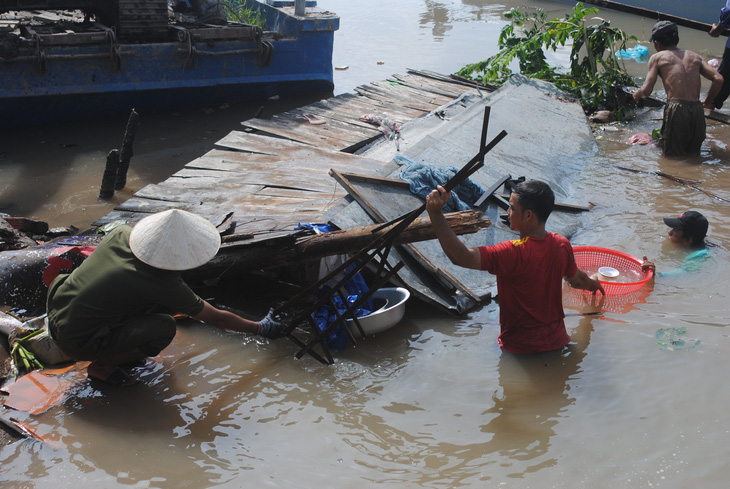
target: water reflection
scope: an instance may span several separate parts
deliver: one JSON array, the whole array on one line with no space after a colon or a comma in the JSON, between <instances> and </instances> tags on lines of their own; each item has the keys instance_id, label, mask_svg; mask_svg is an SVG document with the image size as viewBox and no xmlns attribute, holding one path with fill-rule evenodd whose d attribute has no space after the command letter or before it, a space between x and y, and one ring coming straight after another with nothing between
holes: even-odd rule
<instances>
[{"instance_id":1,"label":"water reflection","mask_svg":"<svg viewBox=\"0 0 730 489\"><path fill-rule=\"evenodd\" d=\"M485 0L462 0L460 5L455 5L453 2L447 3L430 0L425 0L425 9L419 16L419 24L424 27L431 26L431 33L435 41L442 41L453 28L456 22L480 22L488 20L496 20L502 22L501 12L505 9L501 5L485 4Z\"/></svg>"},{"instance_id":2,"label":"water reflection","mask_svg":"<svg viewBox=\"0 0 730 489\"><path fill-rule=\"evenodd\" d=\"M443 39L448 31L452 30L451 20L449 14L449 9L441 3L425 0L426 10L420 16L420 25L427 25L432 24L432 34L435 39Z\"/></svg>"},{"instance_id":3,"label":"water reflection","mask_svg":"<svg viewBox=\"0 0 730 489\"><path fill-rule=\"evenodd\" d=\"M644 304L654 288L654 279L653 279L637 290L626 294L605 296L598 294L594 295L581 290L575 289L565 284L563 288L563 303L565 308L579 311L580 314L595 314L610 313L625 314L634 309L638 308L640 304Z\"/></svg>"},{"instance_id":4,"label":"water reflection","mask_svg":"<svg viewBox=\"0 0 730 489\"><path fill-rule=\"evenodd\" d=\"M570 380L577 378L581 372L580 367L589 344L595 318L583 317L573 335L571 344L562 350L532 355L520 355L503 352L500 358L498 368L500 389L495 390L493 396L494 406L483 413L490 421L479 428L483 432L493 436L483 447L484 452L496 452L512 463L519 461L529 461L547 454L551 445L550 440L556 433L556 427L570 406L576 401L571 393ZM552 456L530 465L521 465L519 470L531 472L557 464L557 457Z\"/></svg>"}]
</instances>

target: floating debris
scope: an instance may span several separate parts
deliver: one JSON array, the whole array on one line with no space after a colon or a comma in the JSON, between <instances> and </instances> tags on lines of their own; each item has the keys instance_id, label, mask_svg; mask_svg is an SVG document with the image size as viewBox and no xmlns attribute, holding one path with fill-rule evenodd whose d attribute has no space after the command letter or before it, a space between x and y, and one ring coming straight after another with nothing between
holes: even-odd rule
<instances>
[{"instance_id":1,"label":"floating debris","mask_svg":"<svg viewBox=\"0 0 730 489\"><path fill-rule=\"evenodd\" d=\"M687 333L685 326L678 328L661 328L656 332L656 336L660 349L664 351L672 351L692 349L702 342L698 339L685 337Z\"/></svg>"}]
</instances>

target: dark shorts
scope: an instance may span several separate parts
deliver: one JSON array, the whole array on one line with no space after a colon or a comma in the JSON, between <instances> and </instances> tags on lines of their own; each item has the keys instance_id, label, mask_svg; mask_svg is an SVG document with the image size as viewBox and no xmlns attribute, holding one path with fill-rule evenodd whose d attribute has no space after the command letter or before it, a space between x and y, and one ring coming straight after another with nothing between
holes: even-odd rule
<instances>
[{"instance_id":1,"label":"dark shorts","mask_svg":"<svg viewBox=\"0 0 730 489\"><path fill-rule=\"evenodd\" d=\"M100 326L93 335L83 338L70 338L51 321L49 321L49 331L60 348L69 356L76 360L95 360L115 354L139 349L145 356L156 356L166 347L170 344L176 333L176 321L172 316L165 314L145 314L121 323Z\"/></svg>"},{"instance_id":2,"label":"dark shorts","mask_svg":"<svg viewBox=\"0 0 730 489\"><path fill-rule=\"evenodd\" d=\"M699 154L702 143L706 136L706 123L702 104L698 101L693 101L670 99L665 109L661 134L661 142L664 154L671 155Z\"/></svg>"}]
</instances>

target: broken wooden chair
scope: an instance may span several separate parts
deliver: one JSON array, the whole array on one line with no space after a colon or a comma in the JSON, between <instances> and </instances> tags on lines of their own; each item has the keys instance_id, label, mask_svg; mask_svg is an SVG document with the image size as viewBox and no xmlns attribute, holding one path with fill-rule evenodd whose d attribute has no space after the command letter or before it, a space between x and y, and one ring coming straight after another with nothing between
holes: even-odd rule
<instances>
[{"instance_id":1,"label":"broken wooden chair","mask_svg":"<svg viewBox=\"0 0 730 489\"><path fill-rule=\"evenodd\" d=\"M300 348L296 355L297 359L307 354L324 364L333 364L334 360L327 343L327 335L341 327L351 341L356 345L356 339L351 328L347 325L349 319L364 339L365 333L354 313L380 288L396 275L403 265L403 261L391 266L387 259L395 238L426 210L425 203L417 209L375 228L373 233L389 228L339 266L314 283L307 287L274 311L275 315L283 318L285 324L284 335ZM504 130L487 145L486 138L490 108L486 106L479 152L443 186L449 192L484 165L484 156L508 134ZM354 276L367 267L374 268L374 277L368 291L348 305L346 285ZM312 315L325 304L332 306L336 318L321 331ZM335 296L348 306L343 312L339 311L335 304ZM331 285L329 289L323 290L324 285ZM314 351L317 345L322 352Z\"/></svg>"}]
</instances>

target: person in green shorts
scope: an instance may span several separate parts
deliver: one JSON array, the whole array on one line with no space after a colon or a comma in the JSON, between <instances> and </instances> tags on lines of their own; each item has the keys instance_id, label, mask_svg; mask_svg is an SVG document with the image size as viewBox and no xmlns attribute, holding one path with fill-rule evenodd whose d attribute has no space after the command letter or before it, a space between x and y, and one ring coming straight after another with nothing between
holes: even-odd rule
<instances>
[{"instance_id":1,"label":"person in green shorts","mask_svg":"<svg viewBox=\"0 0 730 489\"><path fill-rule=\"evenodd\" d=\"M699 153L706 134L706 126L703 109L714 109L713 100L722 88L724 78L699 55L692 51L678 48L678 29L675 23L668 21L659 21L654 25L650 39L657 52L649 58L647 75L643 85L632 95L637 101L650 95L658 77L662 80L667 96L668 102L665 108L661 132L660 141L664 154L677 156ZM704 101L700 103L701 76L711 81L711 86Z\"/></svg>"},{"instance_id":2,"label":"person in green shorts","mask_svg":"<svg viewBox=\"0 0 730 489\"><path fill-rule=\"evenodd\" d=\"M670 229L667 235L669 241L683 247L693 250L685 259L682 267L666 272L661 272L657 275L664 276L672 276L695 270L709 255L705 241L709 226L708 222L704 215L696 211L687 211L676 218L663 218L664 222ZM649 260L644 255L642 267L643 271L652 270L657 276L655 264Z\"/></svg>"},{"instance_id":3,"label":"person in green shorts","mask_svg":"<svg viewBox=\"0 0 730 489\"><path fill-rule=\"evenodd\" d=\"M47 296L48 331L61 350L73 359L91 361L86 373L91 378L119 385L134 381L122 367L158 354L170 344L176 332L176 322L172 314L186 315L220 328L273 338L280 334L282 326L270 315L257 323L213 306L195 294L179 275L181 271L197 268L212 259L220 248L221 238L215 226L204 218L182 210L170 210L148 216L132 227L125 225L115 228L79 267L68 274L61 274L50 284Z\"/></svg>"}]
</instances>

